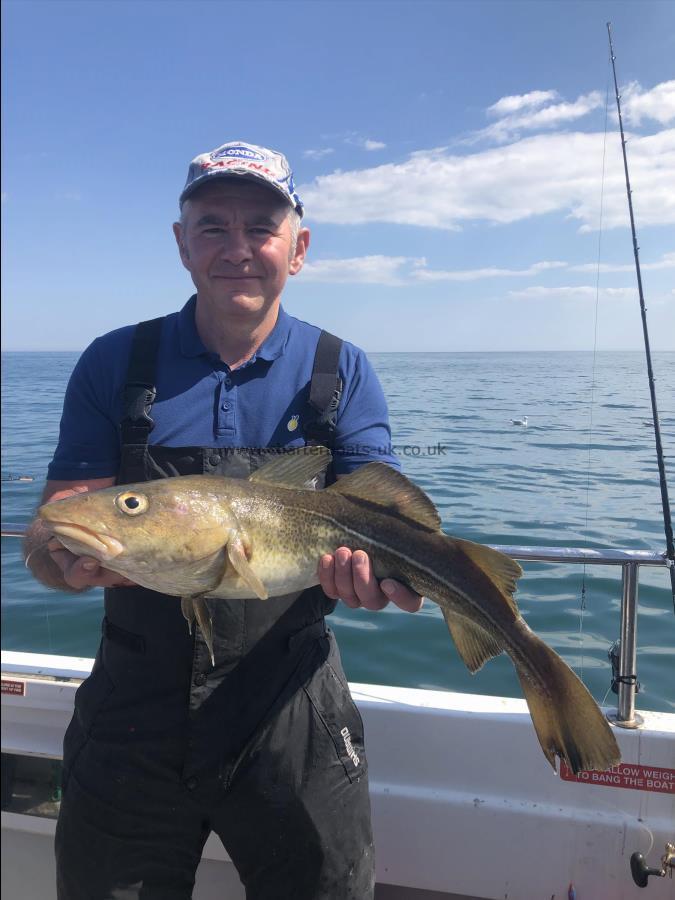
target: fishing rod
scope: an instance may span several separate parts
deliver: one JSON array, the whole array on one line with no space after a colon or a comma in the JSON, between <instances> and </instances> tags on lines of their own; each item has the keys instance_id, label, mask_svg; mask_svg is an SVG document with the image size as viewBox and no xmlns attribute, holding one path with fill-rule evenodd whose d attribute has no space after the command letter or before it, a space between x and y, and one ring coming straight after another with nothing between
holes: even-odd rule
<instances>
[{"instance_id":1,"label":"fishing rod","mask_svg":"<svg viewBox=\"0 0 675 900\"><path fill-rule=\"evenodd\" d=\"M666 543L666 554L670 575L673 598L673 606L675 612L675 548L663 450L656 396L645 304L643 291L637 239L632 200L632 191L630 184L624 131L615 62L615 57L612 39L611 22L607 22L607 27L621 139L625 179L630 219L636 273L646 355L659 476Z\"/></svg>"}]
</instances>

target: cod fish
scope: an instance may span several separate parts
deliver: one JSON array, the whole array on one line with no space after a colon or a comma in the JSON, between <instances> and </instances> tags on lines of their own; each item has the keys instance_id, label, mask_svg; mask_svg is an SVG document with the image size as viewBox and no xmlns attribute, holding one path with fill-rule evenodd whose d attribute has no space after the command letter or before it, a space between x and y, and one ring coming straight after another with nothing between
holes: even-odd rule
<instances>
[{"instance_id":1,"label":"cod fish","mask_svg":"<svg viewBox=\"0 0 675 900\"><path fill-rule=\"evenodd\" d=\"M327 450L313 447L279 457L245 480L209 475L174 477L80 494L41 506L38 514L64 546L76 554L93 556L104 566L145 587L182 598L182 610L190 625L195 617L214 659L208 600L222 598L261 598L286 594L318 584L318 560L341 546L368 552L377 578L393 577L439 605L460 656L473 674L492 658L506 651L516 669L544 755L555 770L555 756L563 758L572 771L609 768L621 760L612 730L589 692L565 662L526 625L513 598L521 568L512 558L483 545L444 535L438 512L427 495L404 476L384 463L370 462L322 491L306 489L331 460Z\"/></svg>"}]
</instances>

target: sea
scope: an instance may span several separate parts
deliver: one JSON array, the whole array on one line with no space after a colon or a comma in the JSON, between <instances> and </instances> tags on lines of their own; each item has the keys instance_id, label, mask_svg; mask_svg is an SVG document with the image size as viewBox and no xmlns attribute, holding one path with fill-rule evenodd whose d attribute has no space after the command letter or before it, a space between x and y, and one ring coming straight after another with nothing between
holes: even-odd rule
<instances>
[{"instance_id":1,"label":"sea","mask_svg":"<svg viewBox=\"0 0 675 900\"><path fill-rule=\"evenodd\" d=\"M371 353L389 405L393 444L405 473L433 498L448 534L494 545L665 550L665 540L645 356L637 352L466 353ZM522 691L506 655L489 661L481 671L471 676L458 656L438 608L428 599L419 613L409 614L390 606L376 613L339 606L329 622L337 634L347 675L354 682L519 697ZM599 703L615 704L608 651L620 632L621 576L620 567L525 562L516 598L527 623L577 671ZM2 521L28 525L38 502L57 437L64 391L78 354L67 352L9 352L2 355ZM2 538L2 649L94 657L100 638L103 594L97 590L74 596L41 588L23 567L18 539ZM675 620L668 570L643 567L640 571L638 635L638 708L675 712ZM673 506L675 497L675 352L653 354L662 435ZM527 416L527 426L512 423Z\"/></svg>"}]
</instances>

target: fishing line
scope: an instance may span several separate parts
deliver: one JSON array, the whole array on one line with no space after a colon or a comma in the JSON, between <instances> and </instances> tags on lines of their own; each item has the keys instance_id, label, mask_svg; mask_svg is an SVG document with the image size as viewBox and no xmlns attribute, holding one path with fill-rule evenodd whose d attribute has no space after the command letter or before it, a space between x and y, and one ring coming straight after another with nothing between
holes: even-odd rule
<instances>
[{"instance_id":1,"label":"fishing line","mask_svg":"<svg viewBox=\"0 0 675 900\"><path fill-rule=\"evenodd\" d=\"M598 238L596 273L593 347L589 420L585 514L584 531L586 544L588 548L588 533L590 497L591 458L593 435L593 420L597 349L600 278L601 266L603 223L606 151L610 81L608 60L606 87L606 94L600 194ZM586 606L586 561L583 565L579 620L579 637L581 652L580 677L583 682L584 660L584 638L583 629Z\"/></svg>"}]
</instances>

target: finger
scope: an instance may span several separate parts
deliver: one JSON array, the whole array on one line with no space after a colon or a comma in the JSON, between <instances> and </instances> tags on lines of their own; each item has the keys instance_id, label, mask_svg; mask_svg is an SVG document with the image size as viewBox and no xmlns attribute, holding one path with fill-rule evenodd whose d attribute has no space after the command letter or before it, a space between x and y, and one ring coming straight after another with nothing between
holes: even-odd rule
<instances>
[{"instance_id":1,"label":"finger","mask_svg":"<svg viewBox=\"0 0 675 900\"><path fill-rule=\"evenodd\" d=\"M338 595L346 604L352 608L356 608L360 606L360 601L355 592L354 587L352 573L352 551L346 547L342 547L337 549L334 555L335 559L335 581Z\"/></svg>"},{"instance_id":2,"label":"finger","mask_svg":"<svg viewBox=\"0 0 675 900\"><path fill-rule=\"evenodd\" d=\"M64 489L56 492L45 502L48 503L57 502L68 497L84 492L88 492L88 488L82 484L73 488Z\"/></svg>"},{"instance_id":3,"label":"finger","mask_svg":"<svg viewBox=\"0 0 675 900\"><path fill-rule=\"evenodd\" d=\"M392 579L384 579L380 586L382 590L391 601L398 607L407 612L417 612L423 607L424 598L400 583Z\"/></svg>"},{"instance_id":4,"label":"finger","mask_svg":"<svg viewBox=\"0 0 675 900\"><path fill-rule=\"evenodd\" d=\"M48 546L49 552L52 559L64 574L77 558L77 557L57 542L55 547Z\"/></svg>"},{"instance_id":5,"label":"finger","mask_svg":"<svg viewBox=\"0 0 675 900\"><path fill-rule=\"evenodd\" d=\"M98 561L92 558L75 556L66 551L69 554L65 558L65 566L63 572L64 578L67 583L74 588L80 590L88 587L97 586L100 569ZM53 558L61 554L59 552L52 554Z\"/></svg>"},{"instance_id":6,"label":"finger","mask_svg":"<svg viewBox=\"0 0 675 900\"><path fill-rule=\"evenodd\" d=\"M320 585L326 595L330 598L335 600L340 599L335 582L334 572L335 568L333 555L326 554L319 560L318 574Z\"/></svg>"},{"instance_id":7,"label":"finger","mask_svg":"<svg viewBox=\"0 0 675 900\"><path fill-rule=\"evenodd\" d=\"M358 550L352 554L352 577L355 593L362 606L367 609L375 611L380 610L389 603L389 599L381 590L378 582L373 573L369 556L363 551Z\"/></svg>"},{"instance_id":8,"label":"finger","mask_svg":"<svg viewBox=\"0 0 675 900\"><path fill-rule=\"evenodd\" d=\"M71 554L67 554L73 558L65 560L64 581L76 590L92 587L117 587L134 585L134 583L120 575L102 567L97 560L89 557L75 557Z\"/></svg>"}]
</instances>

